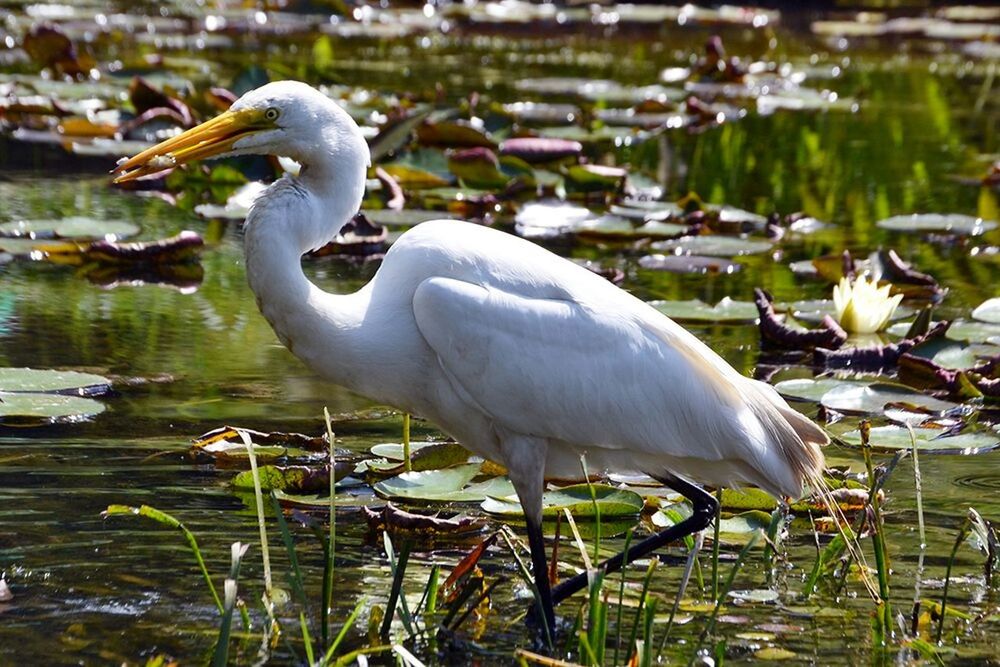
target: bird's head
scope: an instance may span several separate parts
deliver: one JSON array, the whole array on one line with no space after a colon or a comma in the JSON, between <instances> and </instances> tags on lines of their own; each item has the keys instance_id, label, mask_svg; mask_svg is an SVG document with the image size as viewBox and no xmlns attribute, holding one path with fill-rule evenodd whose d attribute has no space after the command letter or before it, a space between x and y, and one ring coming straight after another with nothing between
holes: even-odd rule
<instances>
[{"instance_id":1,"label":"bird's head","mask_svg":"<svg viewBox=\"0 0 1000 667\"><path fill-rule=\"evenodd\" d=\"M307 166L320 150L341 161L347 157L369 165L370 157L366 143L356 123L339 105L311 86L297 81L281 81L267 84L247 93L233 103L230 109L218 116L119 163L114 171L116 183L125 182L181 164L213 157L253 154L266 154L290 157Z\"/></svg>"}]
</instances>

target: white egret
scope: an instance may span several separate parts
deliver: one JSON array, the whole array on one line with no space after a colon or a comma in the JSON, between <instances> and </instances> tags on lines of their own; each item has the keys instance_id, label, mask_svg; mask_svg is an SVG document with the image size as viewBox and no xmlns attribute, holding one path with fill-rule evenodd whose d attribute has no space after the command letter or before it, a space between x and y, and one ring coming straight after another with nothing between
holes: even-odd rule
<instances>
[{"instance_id":1,"label":"white egret","mask_svg":"<svg viewBox=\"0 0 1000 667\"><path fill-rule=\"evenodd\" d=\"M587 584L579 575L550 590L541 526L544 479L579 477L581 453L594 470L642 471L690 498L695 510L690 518L637 544L604 565L610 572L674 540L707 527L716 514L716 500L693 482L722 486L752 483L779 497L801 495L804 482L817 481L824 462L818 446L828 441L823 431L788 405L770 386L740 375L700 340L648 305L587 270L521 238L478 225L448 220L425 222L406 232L391 246L373 280L354 294L327 294L308 280L301 269L301 255L330 241L360 208L371 155L357 124L335 102L305 83L287 81L268 84L244 95L223 114L120 163L115 181L124 182L171 166L219 155L266 154L291 157L303 165L299 176L286 175L268 187L254 203L244 227L247 276L261 312L289 350L322 377L374 399L427 418L473 452L505 465L524 509L535 578L547 625L554 627L553 605Z\"/></svg>"}]
</instances>

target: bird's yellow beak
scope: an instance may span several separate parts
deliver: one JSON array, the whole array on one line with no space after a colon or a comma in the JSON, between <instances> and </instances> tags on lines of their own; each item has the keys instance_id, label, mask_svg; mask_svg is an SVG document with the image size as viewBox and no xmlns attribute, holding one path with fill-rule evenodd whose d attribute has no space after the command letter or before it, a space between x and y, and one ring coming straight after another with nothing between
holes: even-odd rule
<instances>
[{"instance_id":1,"label":"bird's yellow beak","mask_svg":"<svg viewBox=\"0 0 1000 667\"><path fill-rule=\"evenodd\" d=\"M123 183L182 164L218 155L229 151L237 140L249 134L274 127L274 122L265 119L262 111L254 109L245 109L237 111L227 111L216 117L146 150L119 164L113 171L115 183Z\"/></svg>"}]
</instances>

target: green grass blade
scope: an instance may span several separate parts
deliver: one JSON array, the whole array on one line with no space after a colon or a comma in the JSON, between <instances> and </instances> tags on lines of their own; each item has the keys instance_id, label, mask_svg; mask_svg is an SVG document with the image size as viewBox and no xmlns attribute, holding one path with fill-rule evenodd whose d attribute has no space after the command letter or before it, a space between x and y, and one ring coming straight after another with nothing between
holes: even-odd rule
<instances>
[{"instance_id":1,"label":"green grass blade","mask_svg":"<svg viewBox=\"0 0 1000 667\"><path fill-rule=\"evenodd\" d=\"M231 545L231 566L230 573L224 584L225 597L220 629L212 660L213 667L225 667L228 661L228 652L231 630L231 625L233 613L237 600L237 585L242 558L246 553L248 546L237 542Z\"/></svg>"},{"instance_id":2,"label":"green grass blade","mask_svg":"<svg viewBox=\"0 0 1000 667\"><path fill-rule=\"evenodd\" d=\"M314 650L311 637L309 631L305 613L300 611L300 624L308 665L315 665Z\"/></svg>"},{"instance_id":3,"label":"green grass blade","mask_svg":"<svg viewBox=\"0 0 1000 667\"><path fill-rule=\"evenodd\" d=\"M289 579L294 596L306 608L308 603L304 587L304 582L297 556L297 551L288 525L279 501L272 490L271 496L272 504L275 513L276 521L289 557L290 567Z\"/></svg>"},{"instance_id":4,"label":"green grass blade","mask_svg":"<svg viewBox=\"0 0 1000 667\"><path fill-rule=\"evenodd\" d=\"M224 614L224 604L220 597L208 571L195 536L183 523L167 513L147 505L136 507L121 505L110 505L103 513L103 517L125 515L145 517L181 531L185 538L195 558L206 584L209 589L218 610L220 614Z\"/></svg>"},{"instance_id":5,"label":"green grass blade","mask_svg":"<svg viewBox=\"0 0 1000 667\"><path fill-rule=\"evenodd\" d=\"M349 630L353 626L363 607L367 601L367 597L362 597L357 603L351 613L345 621L341 629L330 645L323 659L322 664L325 665L329 664L346 635Z\"/></svg>"}]
</instances>

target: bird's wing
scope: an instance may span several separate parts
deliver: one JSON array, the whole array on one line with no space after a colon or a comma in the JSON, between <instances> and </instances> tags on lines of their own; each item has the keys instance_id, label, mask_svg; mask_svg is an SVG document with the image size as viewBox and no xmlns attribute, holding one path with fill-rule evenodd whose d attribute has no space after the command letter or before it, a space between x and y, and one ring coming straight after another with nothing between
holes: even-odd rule
<instances>
[{"instance_id":1,"label":"bird's wing","mask_svg":"<svg viewBox=\"0 0 1000 667\"><path fill-rule=\"evenodd\" d=\"M721 360L669 320L627 296L596 308L571 299L539 298L452 278L434 277L423 281L415 291L413 304L416 323L455 388L501 427L521 434L620 451L631 455L707 461L740 461L759 471L774 455L744 393L742 381L753 382L719 366Z\"/></svg>"}]
</instances>

